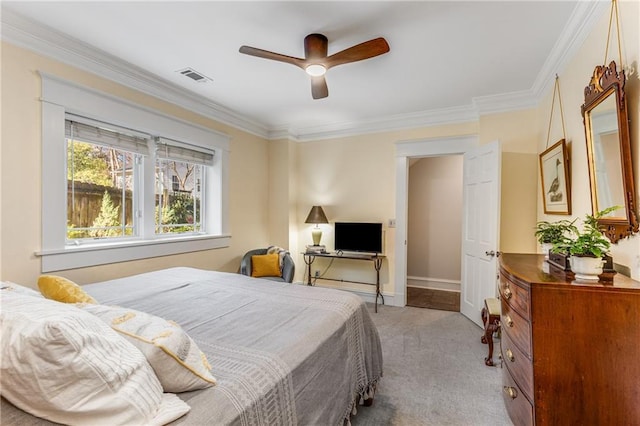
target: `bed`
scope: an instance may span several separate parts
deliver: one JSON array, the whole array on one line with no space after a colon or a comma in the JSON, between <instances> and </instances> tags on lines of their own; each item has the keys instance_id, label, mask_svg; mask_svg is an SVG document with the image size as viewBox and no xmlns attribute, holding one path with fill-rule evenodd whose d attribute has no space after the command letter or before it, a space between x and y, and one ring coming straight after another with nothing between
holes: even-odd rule
<instances>
[{"instance_id":1,"label":"bed","mask_svg":"<svg viewBox=\"0 0 640 426\"><path fill-rule=\"evenodd\" d=\"M218 384L210 388L177 394L191 408L190 412L172 423L178 425L230 424L242 425L341 425L348 422L359 401L370 400L382 375L382 357L379 336L364 303L358 296L342 291L262 280L235 274L178 267L83 286L84 290L103 305L116 305L137 310L175 321L190 335L207 357ZM2 424L40 424L44 422L17 409L2 399Z\"/></svg>"}]
</instances>

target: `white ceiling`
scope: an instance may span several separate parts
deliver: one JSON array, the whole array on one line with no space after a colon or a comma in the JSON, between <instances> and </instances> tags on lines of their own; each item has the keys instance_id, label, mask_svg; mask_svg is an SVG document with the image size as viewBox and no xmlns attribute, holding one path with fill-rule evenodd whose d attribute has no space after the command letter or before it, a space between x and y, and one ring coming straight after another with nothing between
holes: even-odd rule
<instances>
[{"instance_id":1,"label":"white ceiling","mask_svg":"<svg viewBox=\"0 0 640 426\"><path fill-rule=\"evenodd\" d=\"M529 1L317 2L222 2L218 1L126 2L115 1L33 2L2 2L3 39L63 60L144 91L176 102L268 138L285 134L302 139L344 133L469 120L486 111L534 106L569 52L580 42L580 34L603 8L592 2L564 1ZM329 55L380 35L390 44L390 52L375 58L330 69L326 76L330 97L313 101L308 76L296 66L239 54L239 46L246 45L303 58L303 38L313 32L323 33L329 40ZM197 83L176 72L189 66L213 80L206 83Z\"/></svg>"}]
</instances>

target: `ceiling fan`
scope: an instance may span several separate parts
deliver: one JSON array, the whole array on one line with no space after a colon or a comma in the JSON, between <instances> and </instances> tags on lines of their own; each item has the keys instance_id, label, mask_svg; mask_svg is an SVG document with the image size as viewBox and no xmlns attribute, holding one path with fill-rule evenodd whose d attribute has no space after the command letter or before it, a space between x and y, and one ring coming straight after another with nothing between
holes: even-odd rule
<instances>
[{"instance_id":1,"label":"ceiling fan","mask_svg":"<svg viewBox=\"0 0 640 426\"><path fill-rule=\"evenodd\" d=\"M306 71L311 77L312 95L313 99L320 99L328 96L328 88L324 75L327 70L335 66L371 58L389 52L389 46L385 39L381 37L364 42L328 56L328 38L321 34L314 33L306 36L304 42L305 59L301 59L248 46L241 46L239 52L244 54L283 62L295 65Z\"/></svg>"}]
</instances>

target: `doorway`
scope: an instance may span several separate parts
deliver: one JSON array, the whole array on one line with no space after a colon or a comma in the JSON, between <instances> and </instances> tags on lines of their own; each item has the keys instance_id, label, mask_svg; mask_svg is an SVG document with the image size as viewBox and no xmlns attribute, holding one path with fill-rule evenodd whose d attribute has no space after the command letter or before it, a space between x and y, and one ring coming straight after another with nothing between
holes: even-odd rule
<instances>
[{"instance_id":1,"label":"doorway","mask_svg":"<svg viewBox=\"0 0 640 426\"><path fill-rule=\"evenodd\" d=\"M447 155L419 158L411 158L409 162L407 241L407 306L418 307L460 312L460 296L463 192L463 155Z\"/></svg>"},{"instance_id":2,"label":"doorway","mask_svg":"<svg viewBox=\"0 0 640 426\"><path fill-rule=\"evenodd\" d=\"M477 135L398 142L396 146L396 203L395 270L394 274L395 290L394 304L398 306L407 306L407 269L408 171L410 159L458 154L464 154L463 192L464 204L463 210L462 245L461 313L481 326L480 313L484 298L495 297L495 279L497 268L496 258L499 228L500 184L500 142L496 141L480 146Z\"/></svg>"},{"instance_id":3,"label":"doorway","mask_svg":"<svg viewBox=\"0 0 640 426\"><path fill-rule=\"evenodd\" d=\"M406 141L396 142L396 223L395 246L395 270L394 274L395 290L394 302L398 306L407 306L407 235L409 166L411 159L417 159L427 157L433 157L462 154L473 149L479 145L479 141L477 135Z\"/></svg>"}]
</instances>

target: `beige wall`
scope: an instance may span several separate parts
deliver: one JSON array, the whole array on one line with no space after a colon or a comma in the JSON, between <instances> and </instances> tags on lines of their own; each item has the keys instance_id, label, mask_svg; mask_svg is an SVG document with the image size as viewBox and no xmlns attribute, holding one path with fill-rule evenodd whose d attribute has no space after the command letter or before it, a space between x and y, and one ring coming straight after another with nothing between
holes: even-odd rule
<instances>
[{"instance_id":1,"label":"beige wall","mask_svg":"<svg viewBox=\"0 0 640 426\"><path fill-rule=\"evenodd\" d=\"M393 218L395 206L393 198L395 179L393 138L385 134L376 134L349 138L300 143L298 147L298 195L297 199L298 237L298 247L303 250L305 246L311 244L311 230L314 225L303 223L312 205L322 205L330 224L319 226L324 230L321 243L333 251L333 222L342 221L381 222L386 224L389 218ZM349 261L334 261L334 264L326 277L373 283L375 282L375 271L371 262ZM386 254L392 253L393 239L392 232L385 226L385 249ZM391 275L389 265L386 261L381 272L381 282L388 282ZM299 273L298 277L301 281L305 265L302 256L298 255L296 261ZM313 266L313 270L324 270L328 264L324 259L317 259ZM340 287L362 289L364 286L341 282ZM324 282L323 285L332 286L335 282Z\"/></svg>"},{"instance_id":2,"label":"beige wall","mask_svg":"<svg viewBox=\"0 0 640 426\"><path fill-rule=\"evenodd\" d=\"M383 222L385 260L382 266L380 277L383 294L393 294L395 290L393 279L395 264L395 228L388 227L388 220L395 217L395 143L399 141L473 134L477 132L477 123L458 124L363 135L301 143L297 145L296 163L297 169L297 210L298 248L302 251L306 245L311 244L311 229L313 225L303 224L312 205L322 205L330 222L346 221ZM339 260L334 261L326 277L366 283L375 283L375 271L371 262ZM373 292L372 286L355 283L318 280L318 284L330 287L345 288L369 293ZM333 250L333 225L320 225L323 229L322 242L329 250ZM305 264L302 255L296 254L297 280L302 280ZM313 265L313 270L325 271L330 262L324 259L317 259Z\"/></svg>"},{"instance_id":3,"label":"beige wall","mask_svg":"<svg viewBox=\"0 0 640 426\"><path fill-rule=\"evenodd\" d=\"M585 134L581 110L581 106L584 102L584 89L588 84L595 66L603 64L610 13L606 13L600 20L577 54L569 62L563 72L559 76L560 90L563 106L566 135L571 161L572 211L571 218L584 218L584 214L592 214L591 205ZM636 214L640 213L638 207L640 199L640 114L639 110L640 88L640 78L638 72L638 65L640 61L640 1L622 1L618 3L623 47L623 64L626 69L627 81L625 91L630 122L631 149L633 160L636 200ZM611 252L615 262L630 267L633 279L640 280L640 235L636 235L613 246ZM540 136L537 140L537 151L541 152L545 150L552 99L552 89L541 102L537 110ZM557 97L549 146L563 137ZM568 217L544 214L541 189L538 182L537 196L538 200L537 219L553 221ZM606 64L614 59L619 66L620 60L614 31Z\"/></svg>"},{"instance_id":4,"label":"beige wall","mask_svg":"<svg viewBox=\"0 0 640 426\"><path fill-rule=\"evenodd\" d=\"M519 253L535 253L537 249L537 244L533 234L535 230L536 214L536 175L538 171L538 155L534 154L503 152L502 157L502 169L501 173L502 199L500 211L501 230L500 239L500 250L504 252Z\"/></svg>"},{"instance_id":5,"label":"beige wall","mask_svg":"<svg viewBox=\"0 0 640 426\"><path fill-rule=\"evenodd\" d=\"M267 244L269 240L269 143L263 139L224 125L87 73L6 43L2 43L2 111L0 200L1 204L0 247L0 279L13 281L33 287L40 272L40 259L33 254L41 248L41 148L40 79L37 72L42 71L103 91L174 116L230 135L230 195L229 206L232 240L229 248L192 253L58 272L63 275L80 283L85 283L174 266L187 266L236 272L242 254L251 248Z\"/></svg>"},{"instance_id":6,"label":"beige wall","mask_svg":"<svg viewBox=\"0 0 640 426\"><path fill-rule=\"evenodd\" d=\"M311 225L302 224L311 205L322 204L330 221L379 221L385 224L385 252L387 256L381 275L382 289L385 294L395 293L394 272L394 245L395 229L386 227L388 220L395 216L395 142L477 134L482 144L497 140L501 140L503 153L502 178L501 201L501 214L510 220L502 220L500 226L500 251L535 252L536 248L533 232L536 219L536 141L538 128L536 111L534 109L484 116L477 122L440 126L301 143L298 147L299 191L298 195L299 241L300 249L310 242ZM327 277L374 283L375 275L372 267L364 262L352 262L340 261L333 264ZM317 280L322 285L372 292L371 287L345 282ZM329 250L333 248L332 226L325 226L323 242ZM329 263L319 258L312 267L323 271ZM504 165L505 160L511 158L512 152L518 164L514 167ZM298 256L296 264L304 266L302 256Z\"/></svg>"},{"instance_id":7,"label":"beige wall","mask_svg":"<svg viewBox=\"0 0 640 426\"><path fill-rule=\"evenodd\" d=\"M501 180L500 236L499 250L503 252L530 253L536 251L536 243L533 235L536 219L536 177L538 156L536 152L536 143L539 138L538 116L535 109L524 110L481 116L479 126L480 130L479 134L481 143L487 143L499 139L502 145Z\"/></svg>"},{"instance_id":8,"label":"beige wall","mask_svg":"<svg viewBox=\"0 0 640 426\"><path fill-rule=\"evenodd\" d=\"M407 276L422 278L428 281L450 280L459 281L461 276L462 215L463 189L463 157L459 155L422 158L409 167L408 203Z\"/></svg>"},{"instance_id":9,"label":"beige wall","mask_svg":"<svg viewBox=\"0 0 640 426\"><path fill-rule=\"evenodd\" d=\"M294 254L299 252L297 236L298 229L297 204L297 143L289 140L278 140L269 142L269 226L270 244L286 248Z\"/></svg>"},{"instance_id":10,"label":"beige wall","mask_svg":"<svg viewBox=\"0 0 640 426\"><path fill-rule=\"evenodd\" d=\"M289 219L288 214L281 214L289 204L291 200L295 199L295 195L290 187L289 182L290 170L289 172L290 142L287 140L280 140L276 141L271 141L268 145L269 164L270 164L268 177L269 185L268 199L269 211L269 226L271 238L271 244L283 247L288 247L289 237Z\"/></svg>"}]
</instances>

